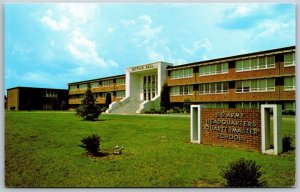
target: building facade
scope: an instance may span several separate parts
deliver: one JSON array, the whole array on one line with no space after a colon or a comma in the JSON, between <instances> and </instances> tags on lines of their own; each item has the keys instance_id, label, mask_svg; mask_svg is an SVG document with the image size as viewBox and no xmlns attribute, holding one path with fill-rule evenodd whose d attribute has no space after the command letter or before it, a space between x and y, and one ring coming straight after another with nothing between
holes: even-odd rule
<instances>
[{"instance_id":1,"label":"building facade","mask_svg":"<svg viewBox=\"0 0 300 192\"><path fill-rule=\"evenodd\" d=\"M75 108L80 104L84 94L87 89L88 84L90 84L91 88L92 93L93 92L96 99L96 104L100 105L104 105L105 103L106 93L110 93L113 102L117 102L124 98L125 96L125 75L117 75L119 76L115 76L104 78L102 78L85 81L70 83L68 84L69 92L69 108L73 109Z\"/></svg>"},{"instance_id":2,"label":"building facade","mask_svg":"<svg viewBox=\"0 0 300 192\"><path fill-rule=\"evenodd\" d=\"M21 87L15 87L7 90L7 109L10 110L47 110L60 109L63 107L67 108L68 102L68 90L64 89L53 89L43 88Z\"/></svg>"},{"instance_id":3,"label":"building facade","mask_svg":"<svg viewBox=\"0 0 300 192\"><path fill-rule=\"evenodd\" d=\"M170 99L173 104L180 104L188 100L193 103L204 104L210 108L257 108L262 104L271 103L282 104L284 110L296 111L295 94L296 87L295 68L296 63L295 56L295 46L282 48L215 59L173 66L173 64L162 62L158 62L127 68L125 75L104 78L73 83L69 83L69 103L75 107L79 104L88 83L90 83L97 99L97 104L105 104L105 94L110 91L113 96L113 102L110 106L107 112L123 113L142 113L153 109L160 110L160 94L163 83L167 83L170 89ZM124 83L120 85L117 81Z\"/></svg>"}]
</instances>

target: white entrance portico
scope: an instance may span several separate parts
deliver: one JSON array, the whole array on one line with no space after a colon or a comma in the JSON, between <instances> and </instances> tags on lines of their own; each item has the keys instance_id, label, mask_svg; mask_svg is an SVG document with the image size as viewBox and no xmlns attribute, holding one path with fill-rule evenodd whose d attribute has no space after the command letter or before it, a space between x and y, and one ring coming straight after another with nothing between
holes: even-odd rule
<instances>
[{"instance_id":1,"label":"white entrance portico","mask_svg":"<svg viewBox=\"0 0 300 192\"><path fill-rule=\"evenodd\" d=\"M145 111L149 111L153 109L160 110L160 94L162 86L166 79L166 72L165 70L167 66L173 64L162 62L157 62L153 63L131 67L126 69L126 97L119 102L115 102L111 104L109 108L106 112L109 113L144 113Z\"/></svg>"}]
</instances>

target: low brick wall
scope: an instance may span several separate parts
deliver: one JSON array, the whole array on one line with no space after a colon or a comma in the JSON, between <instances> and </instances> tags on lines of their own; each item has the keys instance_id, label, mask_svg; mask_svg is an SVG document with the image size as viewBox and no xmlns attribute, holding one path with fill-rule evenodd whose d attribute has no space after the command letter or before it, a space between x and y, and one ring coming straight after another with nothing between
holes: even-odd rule
<instances>
[{"instance_id":1,"label":"low brick wall","mask_svg":"<svg viewBox=\"0 0 300 192\"><path fill-rule=\"evenodd\" d=\"M229 147L240 148L255 151L261 151L261 115L259 109L202 109L202 135L203 133L202 142L204 144L208 144L220 146Z\"/></svg>"}]
</instances>

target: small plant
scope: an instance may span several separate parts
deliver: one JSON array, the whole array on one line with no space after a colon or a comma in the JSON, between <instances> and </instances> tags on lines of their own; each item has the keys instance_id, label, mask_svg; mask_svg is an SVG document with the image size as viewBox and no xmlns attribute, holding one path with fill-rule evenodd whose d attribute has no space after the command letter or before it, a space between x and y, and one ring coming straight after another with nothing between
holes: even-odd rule
<instances>
[{"instance_id":1,"label":"small plant","mask_svg":"<svg viewBox=\"0 0 300 192\"><path fill-rule=\"evenodd\" d=\"M190 113L190 107L192 103L193 102L189 99L185 99L183 105L183 109L185 113Z\"/></svg>"},{"instance_id":2,"label":"small plant","mask_svg":"<svg viewBox=\"0 0 300 192\"><path fill-rule=\"evenodd\" d=\"M87 151L88 154L95 156L99 156L100 152L99 154L100 148L100 137L98 135L94 135L93 133L93 135L86 137L85 137L81 140L82 144L83 145L78 145L83 148Z\"/></svg>"},{"instance_id":3,"label":"small plant","mask_svg":"<svg viewBox=\"0 0 300 192\"><path fill-rule=\"evenodd\" d=\"M282 140L282 146L283 152L286 152L293 149L292 145L291 147L292 141L292 140L290 136L284 136Z\"/></svg>"},{"instance_id":4,"label":"small plant","mask_svg":"<svg viewBox=\"0 0 300 192\"><path fill-rule=\"evenodd\" d=\"M226 179L227 184L225 185L228 187L264 187L266 186L266 182L261 180L260 177L262 176L262 172L260 170L261 166L257 165L255 161L250 160L246 160L242 158L237 161L229 163L229 165L221 170L221 176Z\"/></svg>"},{"instance_id":5,"label":"small plant","mask_svg":"<svg viewBox=\"0 0 300 192\"><path fill-rule=\"evenodd\" d=\"M15 106L11 106L10 109L11 110L13 111L17 108Z\"/></svg>"}]
</instances>

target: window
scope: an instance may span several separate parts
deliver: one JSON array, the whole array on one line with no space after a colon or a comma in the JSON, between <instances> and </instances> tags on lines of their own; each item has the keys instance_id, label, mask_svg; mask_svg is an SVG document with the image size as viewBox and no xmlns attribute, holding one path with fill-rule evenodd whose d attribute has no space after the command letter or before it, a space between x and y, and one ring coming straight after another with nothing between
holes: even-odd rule
<instances>
[{"instance_id":1,"label":"window","mask_svg":"<svg viewBox=\"0 0 300 192\"><path fill-rule=\"evenodd\" d=\"M95 82L91 83L91 88L97 88L99 86L99 82Z\"/></svg>"},{"instance_id":2,"label":"window","mask_svg":"<svg viewBox=\"0 0 300 192\"><path fill-rule=\"evenodd\" d=\"M244 59L236 61L236 71L247 71L252 70L263 69L274 68L275 66L275 56L273 55L269 56L264 56L248 59Z\"/></svg>"},{"instance_id":3,"label":"window","mask_svg":"<svg viewBox=\"0 0 300 192\"><path fill-rule=\"evenodd\" d=\"M125 83L125 78L118 78L120 79L116 79L116 85L124 85Z\"/></svg>"},{"instance_id":4,"label":"window","mask_svg":"<svg viewBox=\"0 0 300 192\"><path fill-rule=\"evenodd\" d=\"M113 84L113 80L105 80L107 81L102 81L102 86L105 87L112 86Z\"/></svg>"},{"instance_id":5,"label":"window","mask_svg":"<svg viewBox=\"0 0 300 192\"><path fill-rule=\"evenodd\" d=\"M77 90L77 86L75 85L70 85L70 91L74 91Z\"/></svg>"},{"instance_id":6,"label":"window","mask_svg":"<svg viewBox=\"0 0 300 192\"><path fill-rule=\"evenodd\" d=\"M104 92L102 92L102 98L105 99L108 92ZM111 92L109 92L111 95L111 97L113 97L113 93Z\"/></svg>"},{"instance_id":7,"label":"window","mask_svg":"<svg viewBox=\"0 0 300 192\"><path fill-rule=\"evenodd\" d=\"M174 96L175 95L192 95L193 93L193 86L191 85L184 85L182 86L177 86L171 87L170 91L170 95Z\"/></svg>"},{"instance_id":8,"label":"window","mask_svg":"<svg viewBox=\"0 0 300 192\"><path fill-rule=\"evenodd\" d=\"M210 94L223 93L227 93L228 91L228 82L218 82L216 83L211 83L199 84L199 94Z\"/></svg>"},{"instance_id":9,"label":"window","mask_svg":"<svg viewBox=\"0 0 300 192\"><path fill-rule=\"evenodd\" d=\"M193 77L193 68L186 68L184 69L180 69L171 71L171 79L184 78Z\"/></svg>"},{"instance_id":10,"label":"window","mask_svg":"<svg viewBox=\"0 0 300 192\"><path fill-rule=\"evenodd\" d=\"M284 109L285 110L295 111L296 109L296 102L284 102L284 107L283 105Z\"/></svg>"},{"instance_id":11,"label":"window","mask_svg":"<svg viewBox=\"0 0 300 192\"><path fill-rule=\"evenodd\" d=\"M84 99L84 95L79 95L79 99L82 100Z\"/></svg>"},{"instance_id":12,"label":"window","mask_svg":"<svg viewBox=\"0 0 300 192\"><path fill-rule=\"evenodd\" d=\"M292 53L284 53L284 67L293 66L295 65L295 52L290 52Z\"/></svg>"},{"instance_id":13,"label":"window","mask_svg":"<svg viewBox=\"0 0 300 192\"><path fill-rule=\"evenodd\" d=\"M201 105L205 105L206 108L229 108L229 104L224 102L209 102L205 103L200 103Z\"/></svg>"},{"instance_id":14,"label":"window","mask_svg":"<svg viewBox=\"0 0 300 192\"><path fill-rule=\"evenodd\" d=\"M55 98L59 97L58 96L58 93L55 91L45 91L44 93L44 97Z\"/></svg>"},{"instance_id":15,"label":"window","mask_svg":"<svg viewBox=\"0 0 300 192\"><path fill-rule=\"evenodd\" d=\"M216 64L201 66L199 68L199 75L201 76L210 75L219 74L228 73L228 63L219 63L221 64Z\"/></svg>"},{"instance_id":16,"label":"window","mask_svg":"<svg viewBox=\"0 0 300 192\"><path fill-rule=\"evenodd\" d=\"M125 91L116 91L116 97L119 98L124 98L125 96Z\"/></svg>"},{"instance_id":17,"label":"window","mask_svg":"<svg viewBox=\"0 0 300 192\"><path fill-rule=\"evenodd\" d=\"M86 90L87 88L87 84L80 84L79 87L80 90Z\"/></svg>"},{"instance_id":18,"label":"window","mask_svg":"<svg viewBox=\"0 0 300 192\"><path fill-rule=\"evenodd\" d=\"M251 92L268 91L274 91L275 89L275 79L273 78L268 78L266 79L258 79L242 81L236 81L236 92Z\"/></svg>"},{"instance_id":19,"label":"window","mask_svg":"<svg viewBox=\"0 0 300 192\"><path fill-rule=\"evenodd\" d=\"M94 93L93 95L96 100L98 97L100 97L100 94L98 93Z\"/></svg>"},{"instance_id":20,"label":"window","mask_svg":"<svg viewBox=\"0 0 300 192\"><path fill-rule=\"evenodd\" d=\"M288 77L284 77L284 90L287 91L294 90L296 89L295 82L295 76L292 76Z\"/></svg>"},{"instance_id":21,"label":"window","mask_svg":"<svg viewBox=\"0 0 300 192\"><path fill-rule=\"evenodd\" d=\"M259 102L239 102L235 103L235 108L259 108L260 106Z\"/></svg>"}]
</instances>

